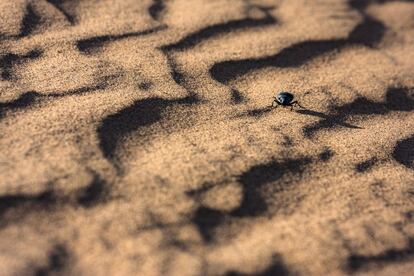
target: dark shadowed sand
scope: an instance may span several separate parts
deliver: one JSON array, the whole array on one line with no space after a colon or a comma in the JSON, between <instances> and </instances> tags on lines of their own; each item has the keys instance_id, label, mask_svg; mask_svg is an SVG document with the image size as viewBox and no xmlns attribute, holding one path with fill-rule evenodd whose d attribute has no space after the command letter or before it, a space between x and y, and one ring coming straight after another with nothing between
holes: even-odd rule
<instances>
[{"instance_id":1,"label":"dark shadowed sand","mask_svg":"<svg viewBox=\"0 0 414 276\"><path fill-rule=\"evenodd\" d=\"M0 275L181 275L408 275L414 272L414 1L358 0L152 0L0 0ZM268 108L275 93L284 90L291 91L305 108Z\"/></svg>"}]
</instances>

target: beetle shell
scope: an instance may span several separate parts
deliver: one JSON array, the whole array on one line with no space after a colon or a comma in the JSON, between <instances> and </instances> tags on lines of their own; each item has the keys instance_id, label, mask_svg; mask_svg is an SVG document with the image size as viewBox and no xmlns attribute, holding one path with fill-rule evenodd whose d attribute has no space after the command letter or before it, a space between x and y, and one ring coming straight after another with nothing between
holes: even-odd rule
<instances>
[{"instance_id":1,"label":"beetle shell","mask_svg":"<svg viewBox=\"0 0 414 276\"><path fill-rule=\"evenodd\" d=\"M283 105L287 105L292 102L294 98L293 94L292 94L288 92L282 92L278 94L277 97L276 96L278 102Z\"/></svg>"}]
</instances>

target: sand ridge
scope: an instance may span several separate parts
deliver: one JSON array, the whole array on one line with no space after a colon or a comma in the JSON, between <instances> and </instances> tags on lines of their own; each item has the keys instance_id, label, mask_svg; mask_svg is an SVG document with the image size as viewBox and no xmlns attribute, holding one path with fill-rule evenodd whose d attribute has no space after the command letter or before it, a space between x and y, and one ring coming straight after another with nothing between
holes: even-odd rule
<instances>
[{"instance_id":1,"label":"sand ridge","mask_svg":"<svg viewBox=\"0 0 414 276\"><path fill-rule=\"evenodd\" d=\"M1 0L0 5L0 214L0 270L5 275L324 275L368 274L373 275L408 274L413 270L414 248L414 79L412 75L414 56L414 5L413 1L359 0L278 1L274 0L125 0L121 1L107 0ZM280 90L292 91L304 109L269 109L273 97Z\"/></svg>"}]
</instances>

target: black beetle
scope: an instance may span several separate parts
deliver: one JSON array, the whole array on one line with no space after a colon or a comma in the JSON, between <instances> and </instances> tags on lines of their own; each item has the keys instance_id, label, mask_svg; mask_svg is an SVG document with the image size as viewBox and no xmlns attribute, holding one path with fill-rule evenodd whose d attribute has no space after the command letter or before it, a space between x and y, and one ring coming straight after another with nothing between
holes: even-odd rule
<instances>
[{"instance_id":1,"label":"black beetle","mask_svg":"<svg viewBox=\"0 0 414 276\"><path fill-rule=\"evenodd\" d=\"M272 103L271 107L277 108L279 106L277 105L286 106L290 106L292 111L294 105L296 105L302 108L303 108L297 101L293 101L294 97L294 95L288 92L280 92L274 99Z\"/></svg>"}]
</instances>

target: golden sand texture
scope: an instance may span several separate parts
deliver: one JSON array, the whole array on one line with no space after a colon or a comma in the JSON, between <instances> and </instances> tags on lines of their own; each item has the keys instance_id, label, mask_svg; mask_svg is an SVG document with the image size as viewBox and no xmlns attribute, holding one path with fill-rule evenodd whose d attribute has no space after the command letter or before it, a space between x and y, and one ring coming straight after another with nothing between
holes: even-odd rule
<instances>
[{"instance_id":1,"label":"golden sand texture","mask_svg":"<svg viewBox=\"0 0 414 276\"><path fill-rule=\"evenodd\" d=\"M0 0L0 275L408 275L413 274L414 267L414 1L376 0L66 0ZM303 108L268 108L276 92L292 91Z\"/></svg>"}]
</instances>

